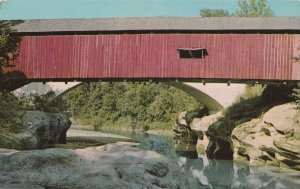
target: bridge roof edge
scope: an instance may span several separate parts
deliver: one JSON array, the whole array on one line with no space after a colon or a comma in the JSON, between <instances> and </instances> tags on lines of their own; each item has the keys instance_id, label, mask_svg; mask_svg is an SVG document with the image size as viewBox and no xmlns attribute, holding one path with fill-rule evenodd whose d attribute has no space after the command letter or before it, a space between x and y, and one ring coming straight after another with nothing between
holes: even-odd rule
<instances>
[{"instance_id":1,"label":"bridge roof edge","mask_svg":"<svg viewBox=\"0 0 300 189\"><path fill-rule=\"evenodd\" d=\"M204 18L202 17L154 17L150 18L125 18L81 19L55 19L12 21L12 23L18 23L13 26L17 33L44 33L67 32L101 32L135 31L137 33L145 31L215 31L219 32L226 31L285 31L300 33L300 17L267 17L261 18L223 17Z\"/></svg>"}]
</instances>

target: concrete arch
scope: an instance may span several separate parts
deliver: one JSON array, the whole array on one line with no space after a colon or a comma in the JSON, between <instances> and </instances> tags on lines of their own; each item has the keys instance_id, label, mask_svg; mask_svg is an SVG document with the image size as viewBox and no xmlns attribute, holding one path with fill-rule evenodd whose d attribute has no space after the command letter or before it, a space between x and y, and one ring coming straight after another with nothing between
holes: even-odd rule
<instances>
[{"instance_id":1,"label":"concrete arch","mask_svg":"<svg viewBox=\"0 0 300 189\"><path fill-rule=\"evenodd\" d=\"M167 84L178 89L183 91L192 96L207 107L210 113L211 114L219 111L225 108L218 102L210 96L203 92L191 86L184 83L172 81L167 82L165 83ZM66 93L82 85L82 83L79 83L79 84L69 88L51 100L50 100L49 104L57 98L59 98Z\"/></svg>"},{"instance_id":2,"label":"concrete arch","mask_svg":"<svg viewBox=\"0 0 300 189\"><path fill-rule=\"evenodd\" d=\"M192 96L207 107L210 113L210 114L215 113L225 108L218 102L217 101L207 94L191 86L184 83L172 81L169 82L165 82L169 85L176 88L181 90Z\"/></svg>"},{"instance_id":3,"label":"concrete arch","mask_svg":"<svg viewBox=\"0 0 300 189\"><path fill-rule=\"evenodd\" d=\"M56 99L60 98L61 97L66 93L82 85L84 83L78 83L78 84L71 87L67 89L58 95L51 99L48 103L49 104L50 104Z\"/></svg>"}]
</instances>

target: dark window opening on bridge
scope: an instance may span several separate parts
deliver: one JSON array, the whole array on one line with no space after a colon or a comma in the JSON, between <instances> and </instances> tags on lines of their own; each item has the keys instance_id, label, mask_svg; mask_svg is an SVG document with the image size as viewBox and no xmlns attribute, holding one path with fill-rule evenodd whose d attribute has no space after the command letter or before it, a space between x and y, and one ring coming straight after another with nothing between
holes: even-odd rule
<instances>
[{"instance_id":1,"label":"dark window opening on bridge","mask_svg":"<svg viewBox=\"0 0 300 189\"><path fill-rule=\"evenodd\" d=\"M206 58L204 57L209 55L208 54L207 49L203 48L178 48L177 51L179 53L179 57L182 58Z\"/></svg>"}]
</instances>

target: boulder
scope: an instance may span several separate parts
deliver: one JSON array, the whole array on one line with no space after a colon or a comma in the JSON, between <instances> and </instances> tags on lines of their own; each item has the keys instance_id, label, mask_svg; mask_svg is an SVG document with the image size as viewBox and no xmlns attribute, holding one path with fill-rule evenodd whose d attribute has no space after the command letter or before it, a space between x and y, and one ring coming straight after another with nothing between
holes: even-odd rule
<instances>
[{"instance_id":1,"label":"boulder","mask_svg":"<svg viewBox=\"0 0 300 189\"><path fill-rule=\"evenodd\" d=\"M206 132L210 126L225 116L223 114L222 112L216 112L218 113L214 114L202 117L203 118L194 118L190 126L191 126L192 129L198 131Z\"/></svg>"},{"instance_id":2,"label":"boulder","mask_svg":"<svg viewBox=\"0 0 300 189\"><path fill-rule=\"evenodd\" d=\"M66 131L70 128L71 124L68 116L62 113L47 113L39 111L29 111L18 114L19 117L14 118L14 124L10 126L9 131L6 136L2 136L1 138L6 138L4 141L0 142L0 147L12 148L17 149L25 150L36 149L42 149L50 146L50 147L55 145L55 143L66 143Z\"/></svg>"},{"instance_id":3,"label":"boulder","mask_svg":"<svg viewBox=\"0 0 300 189\"><path fill-rule=\"evenodd\" d=\"M49 145L52 145L56 143L66 143L66 133L69 128L70 128L71 124L69 118L66 114L60 113L46 113L39 111L30 111L25 114L22 118L23 128L24 128L37 138L37 147L39 148L43 148Z\"/></svg>"},{"instance_id":4,"label":"boulder","mask_svg":"<svg viewBox=\"0 0 300 189\"><path fill-rule=\"evenodd\" d=\"M191 129L195 131L203 133L203 137L198 137L197 145L197 149L198 153L202 154L206 154L208 158L213 159L221 159L228 160L232 159L232 155L231 144L227 137L225 137L220 133L218 133L219 130L210 131L209 129L212 127L219 127L219 125L223 122L221 121L224 116L222 112L217 112L216 114L208 115L210 116L205 116L202 118L194 118L191 124Z\"/></svg>"},{"instance_id":5,"label":"boulder","mask_svg":"<svg viewBox=\"0 0 300 189\"><path fill-rule=\"evenodd\" d=\"M295 134L295 131L297 131L296 136L298 135L298 137L300 133L299 131L300 125L294 125L293 121L296 111L296 105L288 104L282 104L284 105L277 106L271 109L267 112L265 114L263 117L263 121L266 123L270 124L275 128L278 133L284 134L293 133Z\"/></svg>"},{"instance_id":6,"label":"boulder","mask_svg":"<svg viewBox=\"0 0 300 189\"><path fill-rule=\"evenodd\" d=\"M126 189L130 188L135 189L145 188L158 189L164 188L177 189L182 189L189 188L186 176L177 165L158 153L151 151L147 151L136 148L134 143L116 143L102 146L85 148L85 149L70 150L54 148L50 149L30 151L24 151L11 154L0 155L0 183L11 183L18 184L37 185L46 188L95 188L104 189L111 188Z\"/></svg>"},{"instance_id":7,"label":"boulder","mask_svg":"<svg viewBox=\"0 0 300 189\"><path fill-rule=\"evenodd\" d=\"M270 165L284 167L288 167L293 169L300 170L300 151L299 149L300 141L298 137L300 124L294 121L299 119L300 115L299 110L296 109L296 105L292 103L289 103L273 107L260 118L255 118L250 121L237 126L232 132L231 137L234 149L234 159L252 165L257 165L261 166L266 165Z\"/></svg>"},{"instance_id":8,"label":"boulder","mask_svg":"<svg viewBox=\"0 0 300 189\"><path fill-rule=\"evenodd\" d=\"M175 124L173 126L173 130L177 136L187 136L189 135L189 131L188 126L186 122L185 117L187 113L186 111L181 113L180 113L176 120Z\"/></svg>"}]
</instances>

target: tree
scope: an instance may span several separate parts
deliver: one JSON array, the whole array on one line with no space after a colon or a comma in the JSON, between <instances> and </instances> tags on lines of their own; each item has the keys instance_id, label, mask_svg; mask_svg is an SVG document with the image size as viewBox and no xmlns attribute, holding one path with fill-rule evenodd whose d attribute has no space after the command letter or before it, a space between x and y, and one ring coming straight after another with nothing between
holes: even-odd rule
<instances>
[{"instance_id":1,"label":"tree","mask_svg":"<svg viewBox=\"0 0 300 189\"><path fill-rule=\"evenodd\" d=\"M227 11L228 10L218 9L201 9L200 12L200 16L203 17L227 17L234 16Z\"/></svg>"},{"instance_id":2,"label":"tree","mask_svg":"<svg viewBox=\"0 0 300 189\"><path fill-rule=\"evenodd\" d=\"M294 88L293 91L293 96L295 99L295 101L297 105L298 109L300 109L300 81L298 84L298 87Z\"/></svg>"},{"instance_id":3,"label":"tree","mask_svg":"<svg viewBox=\"0 0 300 189\"><path fill-rule=\"evenodd\" d=\"M239 8L236 12L237 13L231 13L226 10L222 9L201 9L200 12L200 16L205 17L229 17L233 16L242 17L270 17L275 15L269 6L267 6L267 0L239 0L238 4Z\"/></svg>"},{"instance_id":4,"label":"tree","mask_svg":"<svg viewBox=\"0 0 300 189\"><path fill-rule=\"evenodd\" d=\"M103 126L114 125L118 125L118 121L122 121L129 125L134 129L143 130L148 124L153 130L153 127L163 129L170 128L178 113L184 111L190 111L201 108L203 106L194 99L183 92L162 83L158 84L152 83L137 84L120 82L108 83L91 83L83 83L81 86L71 91L64 96L69 108L77 119L84 124L91 124L98 129Z\"/></svg>"},{"instance_id":5,"label":"tree","mask_svg":"<svg viewBox=\"0 0 300 189\"><path fill-rule=\"evenodd\" d=\"M300 63L300 55L293 57L294 62L296 63ZM300 51L300 45L298 48L298 51Z\"/></svg>"},{"instance_id":6,"label":"tree","mask_svg":"<svg viewBox=\"0 0 300 189\"><path fill-rule=\"evenodd\" d=\"M293 97L295 98L295 102L296 102L298 108L300 109L300 82L298 82L298 86L293 89ZM295 62L296 63L300 63L300 55L299 55L295 57L293 57L293 59ZM300 51L300 47L298 47L299 52Z\"/></svg>"},{"instance_id":7,"label":"tree","mask_svg":"<svg viewBox=\"0 0 300 189\"><path fill-rule=\"evenodd\" d=\"M12 66L12 61L17 57L18 53L17 48L18 50L18 37L12 36L11 33L12 32L11 28L12 22L6 21L0 21L0 108L1 106L0 113L0 127L5 123L9 123L14 116L17 108L18 108L18 102L17 98L2 88L3 72L5 68ZM2 2L1 0L0 0L0 6Z\"/></svg>"},{"instance_id":8,"label":"tree","mask_svg":"<svg viewBox=\"0 0 300 189\"><path fill-rule=\"evenodd\" d=\"M270 17L274 16L274 14L270 7L271 6L267 6L267 0L249 0L249 3L248 0L239 0L238 4L239 6L239 10L237 10L236 15L236 16L243 17Z\"/></svg>"},{"instance_id":9,"label":"tree","mask_svg":"<svg viewBox=\"0 0 300 189\"><path fill-rule=\"evenodd\" d=\"M0 90L2 91L6 89L9 90L11 88L8 83L9 77L7 76L17 74L19 73L12 72L12 74L4 74L4 69L13 66L13 60L15 60L18 55L18 49L20 38L21 37L15 36L12 34L13 30L11 29L13 25L20 23L20 21L1 21L0 19ZM0 0L0 6L3 1L4 0Z\"/></svg>"},{"instance_id":10,"label":"tree","mask_svg":"<svg viewBox=\"0 0 300 189\"><path fill-rule=\"evenodd\" d=\"M19 103L18 100L15 96L10 93L4 91L0 91L0 108L1 106L0 113L0 128L4 125L2 124L9 123L15 117L16 109L20 108L19 107Z\"/></svg>"},{"instance_id":11,"label":"tree","mask_svg":"<svg viewBox=\"0 0 300 189\"><path fill-rule=\"evenodd\" d=\"M3 69L8 67L12 67L12 61L17 57L18 53L18 51L19 37L15 36L14 36L10 33L12 33L11 25L12 27L12 22L6 21L0 21L0 77L3 73Z\"/></svg>"}]
</instances>

